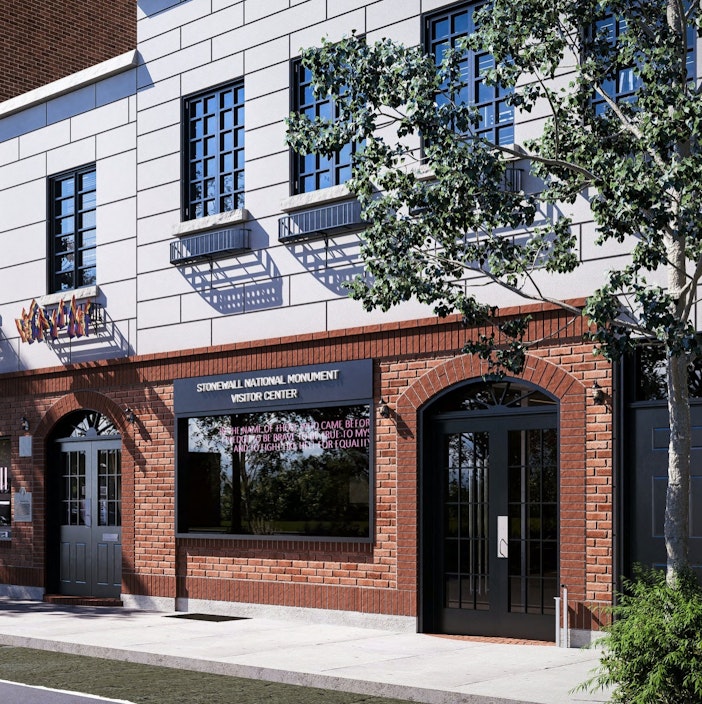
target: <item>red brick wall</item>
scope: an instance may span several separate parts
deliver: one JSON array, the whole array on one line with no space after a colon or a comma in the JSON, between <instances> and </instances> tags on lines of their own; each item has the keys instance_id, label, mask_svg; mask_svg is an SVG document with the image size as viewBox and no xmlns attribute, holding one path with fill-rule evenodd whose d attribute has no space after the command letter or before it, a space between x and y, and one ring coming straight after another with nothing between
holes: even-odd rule
<instances>
[{"instance_id":1,"label":"red brick wall","mask_svg":"<svg viewBox=\"0 0 702 704\"><path fill-rule=\"evenodd\" d=\"M92 0L88 3L78 0L24 0L8 4L0 15L0 102L116 56L136 47L136 0Z\"/></svg>"},{"instance_id":2,"label":"red brick wall","mask_svg":"<svg viewBox=\"0 0 702 704\"><path fill-rule=\"evenodd\" d=\"M412 616L417 614L418 564L417 430L420 407L449 385L480 377L486 370L476 358L458 353L469 334L456 320L431 320L241 344L219 348L71 366L62 374L49 370L0 376L0 429L17 430L22 414L30 418L36 453L32 460L19 460L13 439L13 475L43 500L43 440L60 417L79 407L101 410L115 421L123 435L124 548L123 589L126 593L350 610ZM174 463L172 379L365 358L374 358L374 395L389 402L391 418L375 417L375 537L373 544L348 542L175 538ZM611 392L611 369L604 360L592 356L591 346L582 342L583 323L553 311L537 309L530 338L541 339L545 331L558 331L555 340L531 348L523 378L548 390L560 400L561 581L568 586L574 625L588 627L597 623L598 611L593 615L589 604L611 601L613 528L612 443L611 407L592 404L591 385L596 378L607 394ZM12 544L0 544L0 581L15 583L33 569L36 584L44 584L44 527L39 510L34 524L15 525ZM134 425L126 424L123 410L128 405L138 417Z\"/></svg>"}]
</instances>

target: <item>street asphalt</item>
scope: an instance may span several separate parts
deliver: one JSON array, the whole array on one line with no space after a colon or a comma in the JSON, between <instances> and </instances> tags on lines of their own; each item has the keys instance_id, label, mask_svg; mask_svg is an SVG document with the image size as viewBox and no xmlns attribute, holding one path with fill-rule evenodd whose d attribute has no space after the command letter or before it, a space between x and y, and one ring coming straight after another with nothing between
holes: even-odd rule
<instances>
[{"instance_id":1,"label":"street asphalt","mask_svg":"<svg viewBox=\"0 0 702 704\"><path fill-rule=\"evenodd\" d=\"M0 645L24 647L219 674L409 700L431 704L560 704L608 701L607 693L572 693L573 688L588 678L598 662L598 649L567 649L545 644L516 644L466 638L457 638L320 623L255 617L218 621L174 617L180 614L118 608L61 606L0 598Z\"/></svg>"}]
</instances>

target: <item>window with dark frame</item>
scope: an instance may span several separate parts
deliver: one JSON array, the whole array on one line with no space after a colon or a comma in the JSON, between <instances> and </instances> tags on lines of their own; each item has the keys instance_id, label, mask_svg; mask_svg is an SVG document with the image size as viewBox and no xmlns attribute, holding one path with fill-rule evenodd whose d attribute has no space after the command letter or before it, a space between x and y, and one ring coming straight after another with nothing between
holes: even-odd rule
<instances>
[{"instance_id":1,"label":"window with dark frame","mask_svg":"<svg viewBox=\"0 0 702 704\"><path fill-rule=\"evenodd\" d=\"M636 92L642 85L642 81L636 70L636 66L617 67L615 74L609 79L603 82L602 89L607 95L618 103L634 102L636 98ZM627 23L625 19L609 14L595 24L593 34L603 34L606 39L612 46L616 45L620 37L627 30ZM686 61L688 78L692 79L695 75L695 51L696 37L693 27L687 27L687 52ZM608 108L605 98L594 92L591 103L596 115L602 115Z\"/></svg>"},{"instance_id":2,"label":"window with dark frame","mask_svg":"<svg viewBox=\"0 0 702 704\"><path fill-rule=\"evenodd\" d=\"M178 419L178 529L180 533L235 535L269 535L333 537L364 540L370 538L370 406L362 403L354 405L186 417Z\"/></svg>"},{"instance_id":3,"label":"window with dark frame","mask_svg":"<svg viewBox=\"0 0 702 704\"><path fill-rule=\"evenodd\" d=\"M244 102L244 81L238 82L187 98L184 102L184 219L190 220L244 208L244 147L245 143Z\"/></svg>"},{"instance_id":4,"label":"window with dark frame","mask_svg":"<svg viewBox=\"0 0 702 704\"><path fill-rule=\"evenodd\" d=\"M301 194L343 184L351 177L352 158L360 146L356 143L349 143L329 158L319 153L303 154L293 153L293 194ZM293 82L293 111L306 115L311 121L318 117L329 120L338 118L338 114L330 95L318 98L314 93L311 71L303 66L299 59L292 64Z\"/></svg>"},{"instance_id":5,"label":"window with dark frame","mask_svg":"<svg viewBox=\"0 0 702 704\"><path fill-rule=\"evenodd\" d=\"M96 172L95 165L91 165L49 178L49 187L50 271L49 292L56 293L96 284Z\"/></svg>"},{"instance_id":6,"label":"window with dark frame","mask_svg":"<svg viewBox=\"0 0 702 704\"><path fill-rule=\"evenodd\" d=\"M487 85L484 79L485 73L494 66L494 58L487 52L478 53L471 51L466 51L461 62L461 73L464 84L458 95L437 94L436 100L439 107L451 100L466 104L471 103L477 107L481 116L481 122L474 136L501 146L514 144L514 109L505 100L510 91L500 86ZM425 50L434 57L435 62L438 67L448 49L455 49L459 40L475 32L475 14L481 7L482 3L468 3L425 17Z\"/></svg>"}]
</instances>

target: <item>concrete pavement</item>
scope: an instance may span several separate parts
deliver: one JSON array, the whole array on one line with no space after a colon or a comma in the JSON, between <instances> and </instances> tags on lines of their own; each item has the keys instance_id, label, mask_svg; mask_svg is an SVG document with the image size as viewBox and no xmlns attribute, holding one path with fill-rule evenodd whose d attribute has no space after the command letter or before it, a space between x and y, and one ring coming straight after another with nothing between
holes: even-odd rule
<instances>
[{"instance_id":1,"label":"concrete pavement","mask_svg":"<svg viewBox=\"0 0 702 704\"><path fill-rule=\"evenodd\" d=\"M561 649L551 645L519 645L354 627L254 617L237 620L211 621L183 618L181 614L114 608L61 606L0 598L0 645L12 645L228 675L404 699L432 704L559 704L608 701L606 692L570 694L572 688L586 679L599 660L597 650Z\"/></svg>"}]
</instances>

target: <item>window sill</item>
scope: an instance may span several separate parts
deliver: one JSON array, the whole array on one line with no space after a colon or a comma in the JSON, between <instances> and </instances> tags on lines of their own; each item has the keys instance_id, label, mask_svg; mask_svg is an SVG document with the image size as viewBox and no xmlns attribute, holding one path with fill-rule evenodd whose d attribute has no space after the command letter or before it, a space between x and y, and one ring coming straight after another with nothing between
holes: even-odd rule
<instances>
[{"instance_id":1,"label":"window sill","mask_svg":"<svg viewBox=\"0 0 702 704\"><path fill-rule=\"evenodd\" d=\"M58 304L62 301L70 301L74 296L77 301L89 299L95 299L98 294L98 287L95 285L45 295L35 299L38 305L44 307Z\"/></svg>"},{"instance_id":2,"label":"window sill","mask_svg":"<svg viewBox=\"0 0 702 704\"><path fill-rule=\"evenodd\" d=\"M348 199L354 195L345 184L335 186L306 193L292 196L281 201L280 208L282 212L288 212L330 203L341 200Z\"/></svg>"},{"instance_id":3,"label":"window sill","mask_svg":"<svg viewBox=\"0 0 702 704\"><path fill-rule=\"evenodd\" d=\"M171 234L175 237L198 233L217 228L243 223L247 221L249 217L249 213L245 208L232 211L181 222L173 226Z\"/></svg>"}]
</instances>

